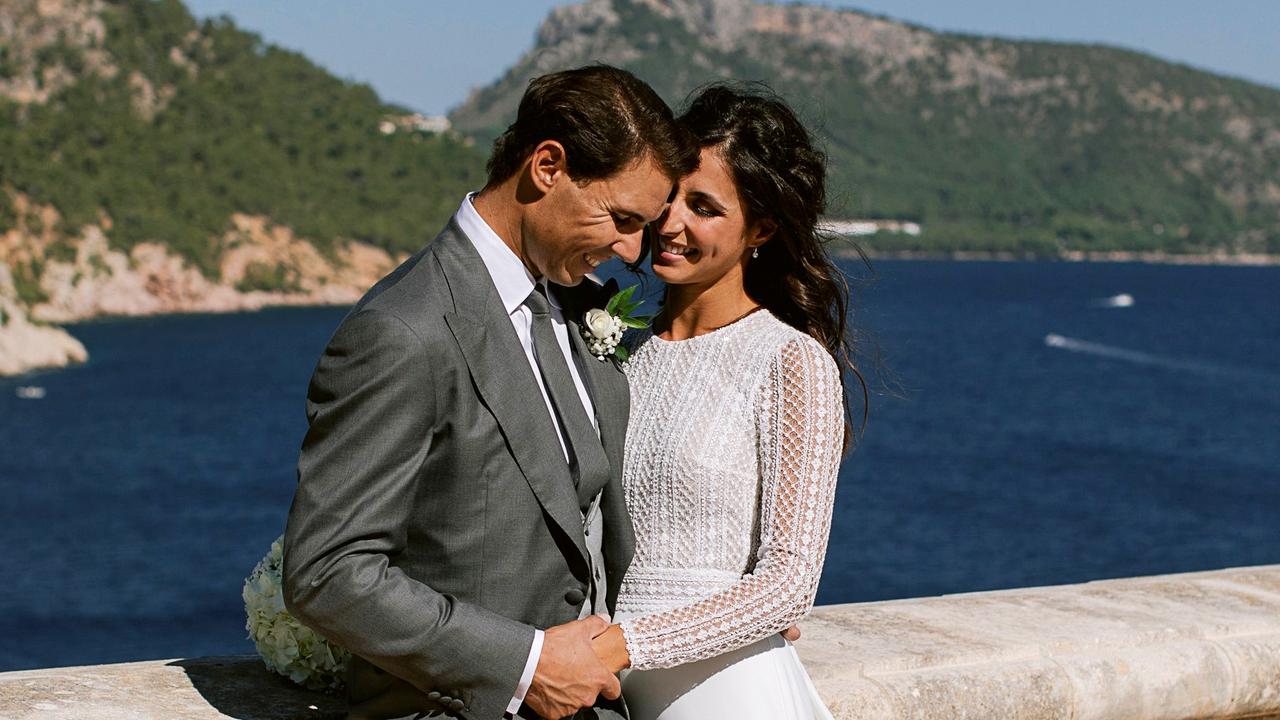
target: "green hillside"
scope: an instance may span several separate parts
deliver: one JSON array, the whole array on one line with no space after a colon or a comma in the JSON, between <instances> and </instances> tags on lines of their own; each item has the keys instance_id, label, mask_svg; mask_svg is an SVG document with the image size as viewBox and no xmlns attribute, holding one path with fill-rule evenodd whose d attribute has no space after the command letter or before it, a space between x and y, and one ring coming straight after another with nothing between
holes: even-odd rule
<instances>
[{"instance_id":1,"label":"green hillside","mask_svg":"<svg viewBox=\"0 0 1280 720\"><path fill-rule=\"evenodd\" d=\"M1280 91L1113 48L1038 42L1021 42L941 33L859 13L813 6L764 5L744 0L595 0L554 12L540 30L536 46L501 79L477 92L450 116L456 126L486 143L509 120L528 77L551 69L600 61L631 68L677 105L699 84L726 77L764 81L795 104L819 133L829 153L836 217L911 220L925 226L920 237L878 235L872 247L911 250L1009 250L1053 256L1065 250L1155 250L1169 252L1280 252Z\"/></svg>"},{"instance_id":2,"label":"green hillside","mask_svg":"<svg viewBox=\"0 0 1280 720\"><path fill-rule=\"evenodd\" d=\"M178 0L62 0L40 15L35 0L9 0L0 29L0 233L19 224L14 199L21 194L61 212L60 243L47 253L69 255L79 226L95 222L120 249L148 240L169 245L211 276L217 273L220 241L234 212L266 216L327 251L343 240L363 241L394 252L412 252L432 237L465 191L481 185L487 145L510 119L529 76L598 60L633 69L677 106L694 87L722 76L766 81L795 104L819 133L831 157L833 217L910 220L924 225L920 236L879 235L870 242L874 250L1008 250L1054 256L1066 250L1156 250L1168 252L1280 253L1280 91L1111 48L1014 41L945 34L863 14L814 6L757 4L748 0L595 0L556 9L541 26L533 49L501 78L476 92L449 116L458 132L379 131L380 124L410 112L381 102L369 87L338 80L297 53L276 49L224 19L197 22ZM37 260L13 269L21 291L41 275ZM40 229L33 216L20 224Z\"/></svg>"},{"instance_id":3,"label":"green hillside","mask_svg":"<svg viewBox=\"0 0 1280 720\"><path fill-rule=\"evenodd\" d=\"M95 11L90 3L64 2L60 13L39 15L35 2L9 2L4 9L17 19L0 43L0 188L0 232L14 225L13 192L59 209L68 236L82 224L108 221L111 244L124 248L145 240L167 243L207 273L216 273L218 250L211 239L226 229L232 212L259 214L292 228L325 251L339 238L363 241L391 251L413 251L429 240L452 212L462 193L481 184L484 154L456 135L406 131L383 134L378 123L410 111L384 104L369 87L338 80L300 55L273 47L224 18L198 23L178 0L122 0Z\"/></svg>"}]
</instances>

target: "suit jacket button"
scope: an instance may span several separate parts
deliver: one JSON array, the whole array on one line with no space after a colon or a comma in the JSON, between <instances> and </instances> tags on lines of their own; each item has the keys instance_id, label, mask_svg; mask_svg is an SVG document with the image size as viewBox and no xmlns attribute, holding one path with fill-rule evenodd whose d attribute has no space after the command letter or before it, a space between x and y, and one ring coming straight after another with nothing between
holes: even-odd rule
<instances>
[{"instance_id":1,"label":"suit jacket button","mask_svg":"<svg viewBox=\"0 0 1280 720\"><path fill-rule=\"evenodd\" d=\"M582 603L586 600L586 595L584 591L578 588L573 588L566 592L564 597L565 597L566 602L572 605L577 605Z\"/></svg>"},{"instance_id":2,"label":"suit jacket button","mask_svg":"<svg viewBox=\"0 0 1280 720\"><path fill-rule=\"evenodd\" d=\"M448 703L448 707L455 712L461 711L465 705L463 701L459 699L454 699Z\"/></svg>"}]
</instances>

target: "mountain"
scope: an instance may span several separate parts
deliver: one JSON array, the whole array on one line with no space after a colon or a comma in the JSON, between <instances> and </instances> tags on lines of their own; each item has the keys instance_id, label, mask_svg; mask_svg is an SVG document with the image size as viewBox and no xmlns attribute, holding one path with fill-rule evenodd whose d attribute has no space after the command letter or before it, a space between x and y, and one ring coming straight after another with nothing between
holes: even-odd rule
<instances>
[{"instance_id":1,"label":"mountain","mask_svg":"<svg viewBox=\"0 0 1280 720\"><path fill-rule=\"evenodd\" d=\"M224 18L196 21L179 0L0 0L0 374L84 359L84 348L54 324L99 316L244 309L284 303L347 303L435 234L465 191L481 185L488 144L509 121L530 76L599 60L632 69L676 105L703 82L727 77L768 82L810 121L830 156L833 219L875 220L879 227L924 228L917 234L882 232L867 240L873 252L993 251L1062 258L1115 249L1237 259L1248 253L1280 255L1280 91L1117 49L946 34L855 11L744 0L593 0L554 9L538 30L534 47L497 81L475 93L445 121L382 102L369 87L337 79L300 55L271 46Z\"/></svg>"},{"instance_id":2,"label":"mountain","mask_svg":"<svg viewBox=\"0 0 1280 720\"><path fill-rule=\"evenodd\" d=\"M407 110L383 103L369 87L337 79L299 54L273 47L224 18L197 22L179 0L0 0L0 333L19 334L19 322L68 322L104 314L234 310L283 303L352 302L404 255L425 245L449 216L463 193L482 183L485 153L469 140ZM28 354L31 360L0 365L0 374L40 363L41 353ZM66 345L52 328L41 329L49 343ZM83 352L54 352L51 357L78 358ZM0 355L15 344L0 336Z\"/></svg>"},{"instance_id":3,"label":"mountain","mask_svg":"<svg viewBox=\"0 0 1280 720\"><path fill-rule=\"evenodd\" d=\"M592 62L608 62L635 71L675 105L704 82L725 78L763 81L791 102L812 125L829 153L834 217L910 221L924 227L919 236L880 234L870 240L872 249L1013 251L1048 256L1111 250L1215 254L1280 253L1280 90L1212 74L1138 53L1109 47L1009 40L945 33L855 11L796 4L770 4L741 0L591 0L555 9L538 30L534 46L499 80L475 92L449 116L454 126L485 144L509 122L525 84L533 75Z\"/></svg>"}]
</instances>

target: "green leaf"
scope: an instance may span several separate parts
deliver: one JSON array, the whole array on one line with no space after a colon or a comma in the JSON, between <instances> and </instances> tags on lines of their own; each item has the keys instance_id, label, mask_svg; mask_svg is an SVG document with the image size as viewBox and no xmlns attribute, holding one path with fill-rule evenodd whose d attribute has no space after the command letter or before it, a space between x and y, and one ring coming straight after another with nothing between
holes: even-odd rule
<instances>
[{"instance_id":1,"label":"green leaf","mask_svg":"<svg viewBox=\"0 0 1280 720\"><path fill-rule=\"evenodd\" d=\"M649 319L641 317L624 317L620 319L626 327L637 329L644 329L650 326Z\"/></svg>"},{"instance_id":2,"label":"green leaf","mask_svg":"<svg viewBox=\"0 0 1280 720\"><path fill-rule=\"evenodd\" d=\"M637 286L633 285L616 293L609 301L605 309L610 315L624 317L628 315L632 312L639 306L640 302L631 300L634 294Z\"/></svg>"},{"instance_id":3,"label":"green leaf","mask_svg":"<svg viewBox=\"0 0 1280 720\"><path fill-rule=\"evenodd\" d=\"M629 353L624 346L619 345L614 349L614 354L617 359L622 362L626 362L629 358Z\"/></svg>"}]
</instances>

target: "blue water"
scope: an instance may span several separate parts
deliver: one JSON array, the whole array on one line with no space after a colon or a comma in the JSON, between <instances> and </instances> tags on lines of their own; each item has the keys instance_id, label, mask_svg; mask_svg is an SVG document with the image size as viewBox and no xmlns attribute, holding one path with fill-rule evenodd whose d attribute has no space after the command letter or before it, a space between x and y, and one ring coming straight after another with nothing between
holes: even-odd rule
<instances>
[{"instance_id":1,"label":"blue water","mask_svg":"<svg viewBox=\"0 0 1280 720\"><path fill-rule=\"evenodd\" d=\"M1280 269L1029 263L878 262L879 280L865 290L855 321L873 334L895 382L874 371L871 416L864 440L843 467L834 531L818 602L850 602L1280 562ZM345 310L315 308L93 322L71 328L92 355L88 365L0 381L0 670L248 651L239 592L244 577L282 528L295 482L294 462L305 424L302 399L313 363ZM1123 292L1135 296L1132 308L1099 308L1098 300ZM46 387L44 400L18 399L20 384ZM1050 333L1068 339L1064 348L1045 344Z\"/></svg>"}]
</instances>

